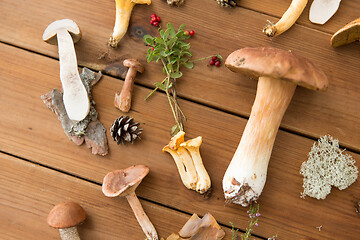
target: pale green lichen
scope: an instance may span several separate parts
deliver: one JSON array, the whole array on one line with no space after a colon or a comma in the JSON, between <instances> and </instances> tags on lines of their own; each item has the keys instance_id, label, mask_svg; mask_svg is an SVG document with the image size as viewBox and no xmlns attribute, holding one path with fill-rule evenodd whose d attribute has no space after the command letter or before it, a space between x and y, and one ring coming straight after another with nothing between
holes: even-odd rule
<instances>
[{"instance_id":1,"label":"pale green lichen","mask_svg":"<svg viewBox=\"0 0 360 240\"><path fill-rule=\"evenodd\" d=\"M326 197L331 191L332 186L336 187L342 190L348 187L355 182L358 176L358 170L355 165L355 161L349 154L343 154L344 150L339 148L339 141L328 135L320 138L317 143L314 144L308 156L308 160L302 163L300 173L304 176L303 185L304 190L301 194L302 199L307 195L314 198L321 199L325 199Z\"/></svg>"}]
</instances>

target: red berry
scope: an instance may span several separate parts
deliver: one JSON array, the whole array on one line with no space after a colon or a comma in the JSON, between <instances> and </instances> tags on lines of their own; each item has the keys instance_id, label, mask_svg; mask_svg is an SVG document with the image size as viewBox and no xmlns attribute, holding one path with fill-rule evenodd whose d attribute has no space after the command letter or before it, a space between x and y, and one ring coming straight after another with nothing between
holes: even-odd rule
<instances>
[{"instance_id":1,"label":"red berry","mask_svg":"<svg viewBox=\"0 0 360 240\"><path fill-rule=\"evenodd\" d=\"M151 20L155 22L156 20L157 22L157 17L155 16L150 18L152 19Z\"/></svg>"},{"instance_id":2,"label":"red berry","mask_svg":"<svg viewBox=\"0 0 360 240\"><path fill-rule=\"evenodd\" d=\"M154 47L151 47L152 50L154 50Z\"/></svg>"},{"instance_id":3,"label":"red berry","mask_svg":"<svg viewBox=\"0 0 360 240\"><path fill-rule=\"evenodd\" d=\"M157 22L152 23L154 24L152 25L157 27L159 24L160 23L156 21Z\"/></svg>"},{"instance_id":4,"label":"red berry","mask_svg":"<svg viewBox=\"0 0 360 240\"><path fill-rule=\"evenodd\" d=\"M153 24L155 22L152 20L150 20L150 24Z\"/></svg>"},{"instance_id":5,"label":"red berry","mask_svg":"<svg viewBox=\"0 0 360 240\"><path fill-rule=\"evenodd\" d=\"M216 62L215 60L215 66L219 67L221 63L218 59Z\"/></svg>"},{"instance_id":6,"label":"red berry","mask_svg":"<svg viewBox=\"0 0 360 240\"><path fill-rule=\"evenodd\" d=\"M158 16L154 13L152 14L151 15L151 19L152 17L156 17Z\"/></svg>"},{"instance_id":7,"label":"red berry","mask_svg":"<svg viewBox=\"0 0 360 240\"><path fill-rule=\"evenodd\" d=\"M192 37L195 33L192 29L189 33Z\"/></svg>"},{"instance_id":8,"label":"red berry","mask_svg":"<svg viewBox=\"0 0 360 240\"><path fill-rule=\"evenodd\" d=\"M215 61L218 60L217 56L213 56L211 59Z\"/></svg>"},{"instance_id":9,"label":"red berry","mask_svg":"<svg viewBox=\"0 0 360 240\"><path fill-rule=\"evenodd\" d=\"M156 19L159 23L161 20L159 16L157 16Z\"/></svg>"},{"instance_id":10,"label":"red berry","mask_svg":"<svg viewBox=\"0 0 360 240\"><path fill-rule=\"evenodd\" d=\"M187 31L184 31L184 35L189 35L189 31L185 30Z\"/></svg>"},{"instance_id":11,"label":"red berry","mask_svg":"<svg viewBox=\"0 0 360 240\"><path fill-rule=\"evenodd\" d=\"M214 65L215 63L215 61L211 59L209 62L210 65Z\"/></svg>"}]
</instances>

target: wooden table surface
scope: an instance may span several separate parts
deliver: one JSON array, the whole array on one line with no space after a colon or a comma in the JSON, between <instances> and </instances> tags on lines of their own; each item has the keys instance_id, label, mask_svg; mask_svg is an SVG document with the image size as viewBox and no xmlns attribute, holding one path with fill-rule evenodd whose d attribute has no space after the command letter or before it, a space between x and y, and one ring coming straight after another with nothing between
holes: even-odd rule
<instances>
[{"instance_id":1,"label":"wooden table surface","mask_svg":"<svg viewBox=\"0 0 360 240\"><path fill-rule=\"evenodd\" d=\"M278 239L360 239L360 216L355 212L354 203L360 199L360 185L359 180L343 192L334 188L325 200L301 199L302 179L299 170L315 140L322 135L329 134L339 139L341 143L360 165L360 45L356 43L334 49L329 44L330 36L347 23L359 17L360 0L342 1L338 12L324 25L314 25L308 19L310 1L294 27L278 37L268 38L261 31L267 20L276 21L288 7L290 0L241 0L241 7L230 9L221 8L214 0L185 0L186 4L178 8L169 6L162 0L154 0L150 6L138 5L134 8L128 32L117 49L109 49L106 45L114 24L115 5L113 0L79 1L68 0L28 1L1 0L0 5L0 170L0 239L59 239L58 232L46 225L46 216L54 205L65 200L73 200L82 205L88 214L88 220L78 228L82 239L145 239L125 198L106 198L101 191L102 180L106 173L136 164L144 164L150 167L150 173L138 188L137 193L149 217L153 222L161 238L179 230L193 212L202 216L208 211L216 218L226 232L226 239L231 239L231 221L243 232L248 225L247 208L224 204L221 181L240 139L249 115L256 91L256 81L231 72L223 65L219 68L207 66L207 61L196 63L195 69L183 71L184 75L177 84L180 103L188 119L185 125L188 138L203 136L201 155L212 181L213 191L210 199L205 199L197 193L186 189L182 184L171 155L160 152L170 139L169 130L174 123L165 94L157 91L146 103L144 99L155 83L163 79L160 64L146 63L146 49L139 33L158 34L157 29L149 24L149 16L154 12L162 18L162 23L185 24L197 33L190 40L195 59L218 53L225 57L233 51L243 47L270 46L293 51L311 60L326 73L330 83L328 92L316 92L301 88L297 89L280 127L269 165L267 182L259 200L261 216L258 227L254 228L255 239L266 239L278 233ZM107 130L110 153L104 157L94 155L84 146L78 147L68 140L57 118L43 103L40 96L54 88L60 89L58 47L42 42L42 33L49 23L62 18L73 19L81 28L84 37L75 46L79 66L103 71L105 75L92 92L100 120L107 129L122 113L113 107L114 92L121 89L126 70L119 62L126 58L138 58L146 68L145 73L136 77L132 110L128 113L144 128L141 141L133 145L120 146L111 140Z\"/></svg>"}]
</instances>

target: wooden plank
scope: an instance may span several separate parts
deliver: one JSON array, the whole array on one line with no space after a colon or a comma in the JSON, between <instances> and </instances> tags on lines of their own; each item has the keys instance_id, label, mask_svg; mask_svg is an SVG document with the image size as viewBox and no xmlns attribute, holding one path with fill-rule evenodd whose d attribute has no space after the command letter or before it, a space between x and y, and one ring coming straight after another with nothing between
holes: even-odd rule
<instances>
[{"instance_id":1,"label":"wooden plank","mask_svg":"<svg viewBox=\"0 0 360 240\"><path fill-rule=\"evenodd\" d=\"M57 230L52 228L47 225L46 220L48 214L52 207L58 203L69 200L77 202L84 208L87 213L87 221L77 228L82 239L144 239L144 235L134 216L132 211L125 198L108 198L104 196L101 190L101 186L42 167L1 153L0 156L0 164L2 171L0 178L0 216L0 233L3 239L34 239L38 240L45 239L59 239L59 234ZM140 200L144 209L156 228L160 237L166 237L173 232L177 232L187 220L190 216L146 201ZM226 235L225 239L231 239L231 230L225 227Z\"/></svg>"},{"instance_id":2,"label":"wooden plank","mask_svg":"<svg viewBox=\"0 0 360 240\"><path fill-rule=\"evenodd\" d=\"M129 114L144 127L143 140L133 145L119 146L110 140L110 154L105 157L93 156L86 147L77 147L68 140L54 114L50 112L40 100L40 96L54 87L60 87L57 70L58 62L54 60L11 47L1 45L1 55L8 58L0 60L0 71L2 75L0 79L0 102L10 103L0 105L0 110L3 114L0 123L0 150L20 156L100 183L107 172L134 164L147 164L152 171L139 188L139 195L147 199L188 212L196 212L202 214L209 210L222 224L236 223L236 226L244 228L247 224L248 217L245 208L237 206L225 206L222 191L221 180L241 136L246 120L241 118L185 101L179 101L188 116L187 129L188 137L203 136L202 155L213 184L213 195L208 201L196 193L185 188L180 181L175 165L168 154L161 153L162 147L167 144L169 137L169 129L174 123L164 94L156 93L150 101L144 103L143 98L149 93L147 89L136 87L133 109ZM360 235L360 230L357 226L359 219L354 212L353 203L359 197L360 183L356 182L353 186L343 191L334 190L324 202L311 199L300 199L302 180L299 170L301 163L305 160L313 142L308 139L280 131L276 140L270 165L265 189L259 201L262 215L261 228L254 229L256 234L266 237L278 233L281 239L296 239L306 236L311 236L318 239L331 238L342 232L338 239L353 239L352 237ZM115 118L122 114L112 106L114 90L120 87L122 82L110 77L105 77L94 89L93 93L100 119L108 130ZM323 225L323 229L320 233L315 227ZM360 155L351 154L359 161Z\"/></svg>"},{"instance_id":3,"label":"wooden plank","mask_svg":"<svg viewBox=\"0 0 360 240\"><path fill-rule=\"evenodd\" d=\"M360 79L359 64L360 47L356 44L334 49L329 46L330 35L299 25L295 26L287 33L271 40L262 34L261 29L266 19L275 20L269 16L242 8L226 9L217 6L216 2L206 0L188 1L182 8L171 8L163 1L155 1L149 6L140 5L135 7L129 29L119 48L114 50L108 48L106 44L114 24L114 2L102 0L90 3L86 1L44 1L34 0L30 2L5 0L1 2L0 13L4 20L0 22L2 32L0 40L57 58L57 48L42 42L41 37L44 30L49 23L57 19L66 18L74 19L83 31L83 39L76 46L79 63L92 68L103 70L123 59L130 57L139 59L146 65L146 73L136 78L138 82L152 87L154 82L162 80L160 64L146 64L145 59L146 49L137 31L154 35L158 31L148 23L148 16L154 12L160 15L164 23L169 21L178 25L182 22L197 33L191 41L195 59L219 52L225 57L233 50L247 46L271 46L293 51L308 58L326 72L331 84L327 93L317 93L300 87L296 92L282 123L282 127L308 136L315 137L328 133L338 137L344 146L360 152L360 125L356 123L360 116L360 104L355 104L359 99L360 86L355 79ZM251 81L246 77L232 73L225 68L209 68L205 62L199 62L193 70L184 70L184 77L179 80L177 88L180 96L243 116L248 116L253 102L256 90L256 81ZM336 16L353 16L360 1L343 1L341 8L354 9ZM271 9L272 3L277 12L283 12L282 8L288 5L290 1L273 1L267 0L264 9ZM253 1L252 8L257 9L263 1ZM119 73L124 74L125 68L120 68ZM250 3L245 1L245 5Z\"/></svg>"}]
</instances>

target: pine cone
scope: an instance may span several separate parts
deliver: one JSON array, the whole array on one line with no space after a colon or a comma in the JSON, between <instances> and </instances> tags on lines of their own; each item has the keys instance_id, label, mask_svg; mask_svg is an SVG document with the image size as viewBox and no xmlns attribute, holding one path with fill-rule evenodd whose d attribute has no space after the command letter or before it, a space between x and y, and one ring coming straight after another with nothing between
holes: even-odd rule
<instances>
[{"instance_id":1,"label":"pine cone","mask_svg":"<svg viewBox=\"0 0 360 240\"><path fill-rule=\"evenodd\" d=\"M134 140L138 139L140 140L141 139L139 136L142 132L144 130L138 127L140 123L136 122L135 123L133 119L128 116L122 116L115 120L110 129L111 135L115 141L119 144L121 143L124 144L130 141L133 145Z\"/></svg>"},{"instance_id":2,"label":"pine cone","mask_svg":"<svg viewBox=\"0 0 360 240\"><path fill-rule=\"evenodd\" d=\"M216 0L218 4L224 7L234 7L238 5L238 1L240 0Z\"/></svg>"}]
</instances>

